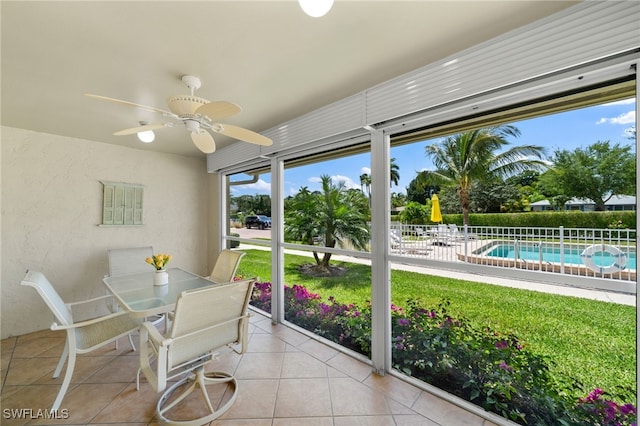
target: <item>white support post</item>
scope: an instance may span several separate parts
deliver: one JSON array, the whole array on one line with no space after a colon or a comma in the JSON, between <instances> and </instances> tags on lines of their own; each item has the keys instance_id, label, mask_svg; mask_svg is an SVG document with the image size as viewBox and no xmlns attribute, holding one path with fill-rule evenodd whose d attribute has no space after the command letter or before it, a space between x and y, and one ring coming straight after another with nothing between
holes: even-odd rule
<instances>
[{"instance_id":1,"label":"white support post","mask_svg":"<svg viewBox=\"0 0 640 426\"><path fill-rule=\"evenodd\" d=\"M636 96L635 116L636 128L636 136L635 140L636 146L635 150L636 154L636 170L640 170L640 159L637 154L639 145L638 143L637 128L637 123L639 122L640 98L640 82L638 78L638 72L637 68L640 61L635 63L636 80L635 78L636 88L635 92ZM637 291L637 278L636 280L636 354L639 350L638 345L640 341L640 317L638 314L638 308L640 301L640 292ZM640 392L640 375L636 373L636 406L639 399L638 392ZM636 201L638 198L638 188L640 188L640 178L637 172L636 173ZM640 371L640 357L636 356L636 372ZM636 217L636 230L639 229L640 224L637 214ZM636 252L637 250L637 236L636 238Z\"/></svg>"},{"instance_id":2,"label":"white support post","mask_svg":"<svg viewBox=\"0 0 640 426\"><path fill-rule=\"evenodd\" d=\"M372 199L371 208L372 219L371 234L371 248L372 260L371 264L372 284L372 342L371 346L373 369L378 374L383 375L391 369L391 316L390 307L391 303L390 268L388 260L388 253L390 244L390 138L382 130L373 130L371 136Z\"/></svg>"},{"instance_id":3,"label":"white support post","mask_svg":"<svg viewBox=\"0 0 640 426\"><path fill-rule=\"evenodd\" d=\"M284 322L284 264L285 260L283 242L284 244L284 233L283 229L284 219L284 162L273 157L271 160L271 206L272 224L271 233L272 267L271 275L272 295L271 308L272 322L275 324Z\"/></svg>"}]
</instances>

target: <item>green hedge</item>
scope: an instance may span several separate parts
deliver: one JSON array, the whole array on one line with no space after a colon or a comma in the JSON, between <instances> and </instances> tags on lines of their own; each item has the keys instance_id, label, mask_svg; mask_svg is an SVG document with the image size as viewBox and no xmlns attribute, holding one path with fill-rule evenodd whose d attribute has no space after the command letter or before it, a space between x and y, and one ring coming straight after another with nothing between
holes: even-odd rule
<instances>
[{"instance_id":1,"label":"green hedge","mask_svg":"<svg viewBox=\"0 0 640 426\"><path fill-rule=\"evenodd\" d=\"M562 226L566 228L590 228L603 229L614 227L630 229L636 229L636 211L615 211L593 212L571 211L552 211L548 212L506 213L470 214L470 226L528 227L547 227L556 228ZM444 214L443 223L453 223L461 226L463 222L462 214Z\"/></svg>"}]
</instances>

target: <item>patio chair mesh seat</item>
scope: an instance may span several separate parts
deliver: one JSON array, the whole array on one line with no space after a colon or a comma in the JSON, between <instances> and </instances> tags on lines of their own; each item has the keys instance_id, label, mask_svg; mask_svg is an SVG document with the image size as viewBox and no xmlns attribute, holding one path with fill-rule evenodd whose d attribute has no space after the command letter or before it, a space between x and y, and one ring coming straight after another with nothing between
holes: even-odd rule
<instances>
[{"instance_id":1,"label":"patio chair mesh seat","mask_svg":"<svg viewBox=\"0 0 640 426\"><path fill-rule=\"evenodd\" d=\"M76 342L76 347L78 351L85 350L91 350L105 342L121 336L123 330L134 330L141 325L142 321L133 319L128 315L117 315L100 322L88 325L81 328L74 329Z\"/></svg>"}]
</instances>

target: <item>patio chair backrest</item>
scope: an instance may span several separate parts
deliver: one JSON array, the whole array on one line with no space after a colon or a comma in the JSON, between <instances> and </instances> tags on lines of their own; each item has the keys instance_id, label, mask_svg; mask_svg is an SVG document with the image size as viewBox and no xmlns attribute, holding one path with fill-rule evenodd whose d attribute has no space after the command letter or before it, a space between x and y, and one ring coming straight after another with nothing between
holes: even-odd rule
<instances>
[{"instance_id":1,"label":"patio chair backrest","mask_svg":"<svg viewBox=\"0 0 640 426\"><path fill-rule=\"evenodd\" d=\"M54 315L60 325L66 325L73 324L73 319L71 311L45 276L40 272L29 270L21 283L21 285L29 286L35 288Z\"/></svg>"},{"instance_id":2,"label":"patio chair backrest","mask_svg":"<svg viewBox=\"0 0 640 426\"><path fill-rule=\"evenodd\" d=\"M137 273L148 272L153 270L151 266L145 262L145 259L153 256L153 248L149 246L147 247L140 247L116 249L112 249L108 250L109 270L109 276L115 276L124 275Z\"/></svg>"},{"instance_id":3,"label":"patio chair backrest","mask_svg":"<svg viewBox=\"0 0 640 426\"><path fill-rule=\"evenodd\" d=\"M168 357L169 368L172 368L205 353L240 341L242 331L241 322L247 320L246 316L251 295L253 289L254 279L248 279L221 285L215 285L201 289L183 292L177 300L174 318L169 336L171 340Z\"/></svg>"},{"instance_id":4,"label":"patio chair backrest","mask_svg":"<svg viewBox=\"0 0 640 426\"><path fill-rule=\"evenodd\" d=\"M217 283L224 283L231 282L234 278L240 263L241 258L247 253L243 252L226 249L221 251L217 259L209 279Z\"/></svg>"}]
</instances>

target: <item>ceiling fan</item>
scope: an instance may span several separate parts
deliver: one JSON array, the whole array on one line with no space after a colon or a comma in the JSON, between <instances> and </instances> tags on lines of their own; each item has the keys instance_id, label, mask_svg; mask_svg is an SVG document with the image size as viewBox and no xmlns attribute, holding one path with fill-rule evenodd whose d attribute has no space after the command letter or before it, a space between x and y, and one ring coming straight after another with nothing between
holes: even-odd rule
<instances>
[{"instance_id":1,"label":"ceiling fan","mask_svg":"<svg viewBox=\"0 0 640 426\"><path fill-rule=\"evenodd\" d=\"M169 111L112 98L93 94L84 94L89 97L117 103L142 109L147 111L159 113L166 117L182 122L191 135L191 139L198 149L207 154L215 152L216 147L213 136L207 130L249 143L265 146L272 146L272 140L251 130L227 124L217 123L217 120L227 118L239 113L241 109L238 105L225 101L217 101L211 102L205 99L194 96L194 91L201 87L201 80L197 77L185 75L180 79L190 90L190 95L177 95L166 98ZM140 126L121 130L113 134L118 136L136 134L141 132L176 126L175 121L166 123L144 124Z\"/></svg>"}]
</instances>

